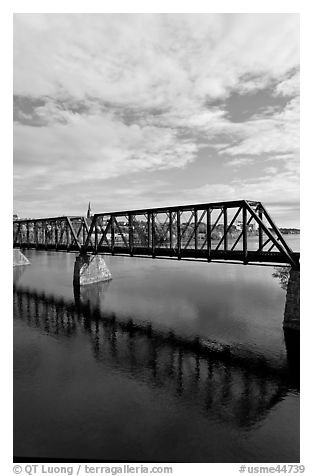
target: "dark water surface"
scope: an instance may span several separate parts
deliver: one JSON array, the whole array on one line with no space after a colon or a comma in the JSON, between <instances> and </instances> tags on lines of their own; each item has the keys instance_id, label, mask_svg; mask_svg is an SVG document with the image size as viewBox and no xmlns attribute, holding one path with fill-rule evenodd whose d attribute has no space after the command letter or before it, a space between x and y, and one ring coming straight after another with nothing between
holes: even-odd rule
<instances>
[{"instance_id":1,"label":"dark water surface","mask_svg":"<svg viewBox=\"0 0 313 476\"><path fill-rule=\"evenodd\" d=\"M73 292L72 277L75 254L38 251L25 251L32 264L14 270L14 456L19 457L109 460L114 461L221 462L299 462L299 373L294 343L286 350L286 339L282 328L286 291L281 287L279 279L272 276L275 271L273 267L145 259L113 256L107 256L106 261L113 275L112 282L82 287L80 295Z\"/></svg>"}]
</instances>

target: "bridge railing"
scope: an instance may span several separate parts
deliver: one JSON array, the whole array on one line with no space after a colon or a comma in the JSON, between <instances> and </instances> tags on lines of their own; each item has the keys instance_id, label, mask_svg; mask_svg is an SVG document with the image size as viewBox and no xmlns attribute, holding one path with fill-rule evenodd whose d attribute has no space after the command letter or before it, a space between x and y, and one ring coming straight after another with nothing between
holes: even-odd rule
<instances>
[{"instance_id":1,"label":"bridge railing","mask_svg":"<svg viewBox=\"0 0 313 476\"><path fill-rule=\"evenodd\" d=\"M278 228L261 202L241 200L235 201L178 206L94 214L92 221L81 217L62 217L31 220L19 220L14 222L14 246L65 250L76 250L82 252L139 255L155 257L191 258L211 260L234 260L244 262L262 262L285 263L297 267L300 257L290 249Z\"/></svg>"}]
</instances>

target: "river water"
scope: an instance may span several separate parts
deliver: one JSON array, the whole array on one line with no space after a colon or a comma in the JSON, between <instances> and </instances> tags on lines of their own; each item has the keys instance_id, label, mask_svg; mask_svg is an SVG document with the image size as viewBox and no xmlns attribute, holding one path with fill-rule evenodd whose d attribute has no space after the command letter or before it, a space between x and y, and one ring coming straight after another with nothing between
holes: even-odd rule
<instances>
[{"instance_id":1,"label":"river water","mask_svg":"<svg viewBox=\"0 0 313 476\"><path fill-rule=\"evenodd\" d=\"M27 250L25 254L32 264L14 269L14 456L20 458L46 458L50 459L155 462L298 462L300 457L299 442L299 378L297 342L286 340L282 327L286 294L281 284L278 270L271 266L259 266L106 256L106 262L113 276L112 281L84 287L79 292L73 290L72 281L75 254ZM289 236L290 244L294 251L298 250L299 236Z\"/></svg>"}]
</instances>

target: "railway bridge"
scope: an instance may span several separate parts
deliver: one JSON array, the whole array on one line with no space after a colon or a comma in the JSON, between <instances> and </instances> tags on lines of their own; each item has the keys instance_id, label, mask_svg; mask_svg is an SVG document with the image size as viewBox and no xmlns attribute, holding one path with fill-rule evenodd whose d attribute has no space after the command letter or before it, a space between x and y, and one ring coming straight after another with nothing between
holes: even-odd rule
<instances>
[{"instance_id":1,"label":"railway bridge","mask_svg":"<svg viewBox=\"0 0 313 476\"><path fill-rule=\"evenodd\" d=\"M288 289L292 290L287 297L288 309L285 313L285 326L295 328L299 328L299 282L300 254L293 251L286 242L281 232L262 203L257 201L239 200L166 207L99 213L88 219L81 216L68 216L15 220L13 224L13 247L21 250L26 249L78 252L74 270L74 285L81 285L111 279L111 275L102 256L106 254L158 258L235 262L245 264L261 264L286 265L291 267ZM15 265L27 263L19 250L14 253Z\"/></svg>"}]
</instances>

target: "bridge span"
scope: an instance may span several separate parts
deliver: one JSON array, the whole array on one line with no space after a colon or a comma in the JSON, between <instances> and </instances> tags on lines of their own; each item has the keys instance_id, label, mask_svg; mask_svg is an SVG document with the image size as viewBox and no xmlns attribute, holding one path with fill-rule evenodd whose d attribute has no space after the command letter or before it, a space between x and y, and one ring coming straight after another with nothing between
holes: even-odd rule
<instances>
[{"instance_id":1,"label":"bridge span","mask_svg":"<svg viewBox=\"0 0 313 476\"><path fill-rule=\"evenodd\" d=\"M288 264L295 268L299 267L300 254L292 251L278 228L261 202L246 200L221 202L101 213L97 213L90 219L78 216L67 216L19 220L13 221L13 243L16 248L34 248L38 250L77 251L82 255L89 254L121 254L133 256L149 256L153 258L161 257L179 259L197 259L211 261L236 261L243 264L258 263Z\"/></svg>"},{"instance_id":2,"label":"bridge span","mask_svg":"<svg viewBox=\"0 0 313 476\"><path fill-rule=\"evenodd\" d=\"M213 261L233 261L244 264L259 263L283 264L290 266L290 272L283 325L285 329L300 330L300 253L292 252L279 229L261 202L241 200L232 201L103 213L97 213L91 218L67 216L19 220L13 221L13 247L23 249L33 248L39 250L71 251L79 253L75 262L73 278L74 286L79 286L113 278L101 254L117 254L142 257L177 259L189 259ZM14 265L23 265L29 262L20 251L15 250Z\"/></svg>"}]
</instances>

